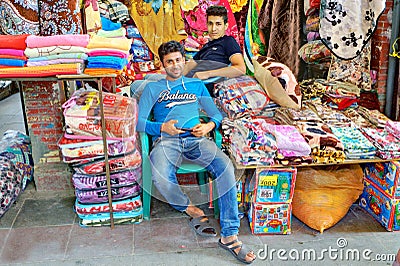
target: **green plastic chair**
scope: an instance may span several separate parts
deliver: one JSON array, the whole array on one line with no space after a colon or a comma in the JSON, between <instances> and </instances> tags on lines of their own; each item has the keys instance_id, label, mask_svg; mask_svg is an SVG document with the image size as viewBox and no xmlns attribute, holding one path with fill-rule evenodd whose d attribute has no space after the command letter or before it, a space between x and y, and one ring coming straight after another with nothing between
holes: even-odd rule
<instances>
[{"instance_id":1,"label":"green plastic chair","mask_svg":"<svg viewBox=\"0 0 400 266\"><path fill-rule=\"evenodd\" d=\"M151 138L144 132L139 132L141 142L142 168L142 186L143 190L142 194L143 214L143 218L146 220L150 220L151 202L152 191L153 187L152 180L152 175L151 166L149 158L151 143ZM184 162L177 171L177 174L197 173L198 178L201 192L206 193L205 185L207 181L207 170L199 165L192 163L188 163ZM215 199L212 203L214 210L214 215L217 219L219 216L219 212L216 189L214 185L214 182L210 181L208 191L212 191L212 198ZM214 140L217 146L221 149L222 142L222 138L221 134L218 129L213 129L214 136Z\"/></svg>"}]
</instances>

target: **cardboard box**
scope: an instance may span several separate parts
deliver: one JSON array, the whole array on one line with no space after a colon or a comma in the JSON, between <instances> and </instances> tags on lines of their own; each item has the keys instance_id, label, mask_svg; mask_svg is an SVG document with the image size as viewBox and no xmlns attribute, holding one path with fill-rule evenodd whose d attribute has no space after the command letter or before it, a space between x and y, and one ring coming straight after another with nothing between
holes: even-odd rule
<instances>
[{"instance_id":1,"label":"cardboard box","mask_svg":"<svg viewBox=\"0 0 400 266\"><path fill-rule=\"evenodd\" d=\"M291 203L255 203L253 202L250 209L248 213L248 217L250 225L251 231L254 234L291 234L291 216L292 210Z\"/></svg>"},{"instance_id":2,"label":"cardboard box","mask_svg":"<svg viewBox=\"0 0 400 266\"><path fill-rule=\"evenodd\" d=\"M389 231L396 231L400 230L400 200L387 197L387 195L377 186L372 182L364 178L364 190L361 196L360 195L359 205L374 217L378 221Z\"/></svg>"},{"instance_id":3,"label":"cardboard box","mask_svg":"<svg viewBox=\"0 0 400 266\"><path fill-rule=\"evenodd\" d=\"M247 197L251 202L262 203L280 203L289 202L292 200L294 191L297 168L271 168L269 169L257 169L255 173L246 190L249 195Z\"/></svg>"},{"instance_id":4,"label":"cardboard box","mask_svg":"<svg viewBox=\"0 0 400 266\"><path fill-rule=\"evenodd\" d=\"M372 182L382 190L389 198L400 199L400 162L394 161L389 162L384 162L370 163L363 165L364 177Z\"/></svg>"}]
</instances>

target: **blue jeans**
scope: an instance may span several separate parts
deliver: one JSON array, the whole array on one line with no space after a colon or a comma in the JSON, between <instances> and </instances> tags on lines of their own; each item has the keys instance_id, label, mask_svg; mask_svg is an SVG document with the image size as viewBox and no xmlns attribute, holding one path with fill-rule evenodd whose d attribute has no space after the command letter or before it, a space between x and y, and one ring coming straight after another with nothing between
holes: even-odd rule
<instances>
[{"instance_id":1,"label":"blue jeans","mask_svg":"<svg viewBox=\"0 0 400 266\"><path fill-rule=\"evenodd\" d=\"M187 195L183 193L177 181L176 172L183 160L191 161L207 169L212 175L216 183L220 213L221 237L237 235L240 224L238 213L237 195L236 184L233 165L229 158L217 147L215 143L206 138L188 137L183 138L177 137L160 137L156 141L150 155L152 171L152 177L154 184L171 206L181 212L185 211L190 203L190 200Z\"/></svg>"}]
</instances>

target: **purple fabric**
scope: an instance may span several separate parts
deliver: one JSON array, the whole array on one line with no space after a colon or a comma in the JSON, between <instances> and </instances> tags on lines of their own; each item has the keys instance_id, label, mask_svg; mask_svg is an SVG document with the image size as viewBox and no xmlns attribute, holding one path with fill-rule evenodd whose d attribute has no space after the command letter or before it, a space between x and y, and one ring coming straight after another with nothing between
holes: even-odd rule
<instances>
[{"instance_id":1,"label":"purple fabric","mask_svg":"<svg viewBox=\"0 0 400 266\"><path fill-rule=\"evenodd\" d=\"M81 190L88 190L105 188L107 187L106 182L106 175L93 176L76 173L72 176L72 181L75 188ZM135 169L131 169L127 171L116 173L110 175L111 187L118 187L130 185L138 182L141 177L141 167Z\"/></svg>"},{"instance_id":2,"label":"purple fabric","mask_svg":"<svg viewBox=\"0 0 400 266\"><path fill-rule=\"evenodd\" d=\"M89 190L90 191L82 190L78 190L78 188L75 192L77 199L80 203L101 203L108 202L108 193L107 189ZM138 183L133 185L116 188L111 188L112 200L116 200L125 199L130 197L134 197L139 195L141 188Z\"/></svg>"}]
</instances>

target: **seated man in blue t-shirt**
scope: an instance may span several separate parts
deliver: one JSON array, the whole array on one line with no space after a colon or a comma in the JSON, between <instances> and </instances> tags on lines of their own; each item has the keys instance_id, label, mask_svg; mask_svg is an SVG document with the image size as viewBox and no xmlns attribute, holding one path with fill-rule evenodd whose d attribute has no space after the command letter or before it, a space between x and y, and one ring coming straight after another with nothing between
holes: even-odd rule
<instances>
[{"instance_id":1,"label":"seated man in blue t-shirt","mask_svg":"<svg viewBox=\"0 0 400 266\"><path fill-rule=\"evenodd\" d=\"M226 8L223 6L211 6L206 10L207 18L207 25L210 41L202 47L200 51L192 58L195 60L188 61L185 66L184 75L188 77L193 77L205 80L215 77L225 77L230 78L240 76L245 74L246 68L242 53L239 45L232 36L226 36L225 32L228 26L228 17Z\"/></svg>"}]
</instances>

